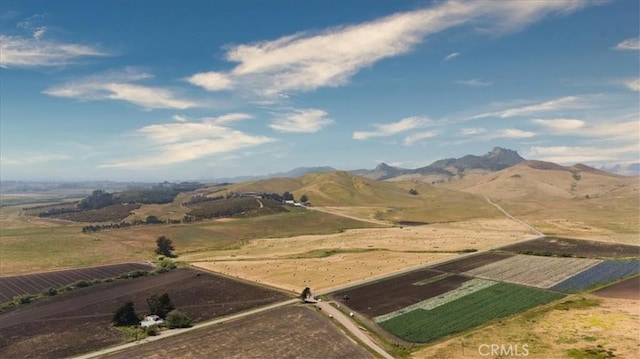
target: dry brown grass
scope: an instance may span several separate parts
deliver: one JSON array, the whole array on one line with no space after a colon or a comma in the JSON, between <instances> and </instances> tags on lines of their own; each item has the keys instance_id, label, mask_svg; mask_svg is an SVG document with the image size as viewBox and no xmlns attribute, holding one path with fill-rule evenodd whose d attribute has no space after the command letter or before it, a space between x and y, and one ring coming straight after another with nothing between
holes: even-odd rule
<instances>
[{"instance_id":1,"label":"dry brown grass","mask_svg":"<svg viewBox=\"0 0 640 359\"><path fill-rule=\"evenodd\" d=\"M255 239L237 249L218 251L205 251L186 255L181 258L200 267L297 292L308 286L316 290L327 289L408 268L455 256L461 251L472 249L485 249L532 237L532 233L520 223L506 219L497 219L437 224L426 226L349 230L343 233L328 235L315 235L276 239Z\"/></svg>"}]
</instances>

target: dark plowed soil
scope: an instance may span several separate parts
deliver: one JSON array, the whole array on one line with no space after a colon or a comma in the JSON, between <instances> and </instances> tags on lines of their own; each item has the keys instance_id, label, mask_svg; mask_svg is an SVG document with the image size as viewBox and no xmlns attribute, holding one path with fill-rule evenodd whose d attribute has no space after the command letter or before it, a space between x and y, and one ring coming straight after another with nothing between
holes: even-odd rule
<instances>
[{"instance_id":1,"label":"dark plowed soil","mask_svg":"<svg viewBox=\"0 0 640 359\"><path fill-rule=\"evenodd\" d=\"M362 314L372 317L383 315L457 288L471 278L458 275L453 275L430 283L420 284L443 273L425 269L400 276L387 279L370 284L334 293L331 298Z\"/></svg>"},{"instance_id":2,"label":"dark plowed soil","mask_svg":"<svg viewBox=\"0 0 640 359\"><path fill-rule=\"evenodd\" d=\"M154 268L150 265L139 263L125 263L120 264L100 266L85 268L66 270L47 272L16 276L0 277L0 302L5 302L9 301L16 296L26 294L37 294L49 288L56 288L71 284L79 280L83 280L102 279L120 276L118 275L136 270L141 270L148 271Z\"/></svg>"},{"instance_id":3,"label":"dark plowed soil","mask_svg":"<svg viewBox=\"0 0 640 359\"><path fill-rule=\"evenodd\" d=\"M627 299L640 300L640 276L637 276L604 288L594 292L594 294L598 296L612 298Z\"/></svg>"},{"instance_id":4,"label":"dark plowed soil","mask_svg":"<svg viewBox=\"0 0 640 359\"><path fill-rule=\"evenodd\" d=\"M264 305L289 298L286 294L192 269L177 269L170 272L153 276L122 280L75 290L46 300L24 305L0 315L0 358L59 358L92 351L124 341L127 338L110 324L114 311L128 300L133 301L138 315L149 314L145 300L154 294L168 293L176 308L189 316L196 322Z\"/></svg>"},{"instance_id":5,"label":"dark plowed soil","mask_svg":"<svg viewBox=\"0 0 640 359\"><path fill-rule=\"evenodd\" d=\"M602 242L596 241L553 237L543 237L502 247L498 250L516 253L544 255L569 255L577 257L594 258L640 258L640 246Z\"/></svg>"},{"instance_id":6,"label":"dark plowed soil","mask_svg":"<svg viewBox=\"0 0 640 359\"><path fill-rule=\"evenodd\" d=\"M454 273L461 273L495 262L514 256L513 254L503 253L484 253L457 260L451 261L431 268L437 270Z\"/></svg>"},{"instance_id":7,"label":"dark plowed soil","mask_svg":"<svg viewBox=\"0 0 640 359\"><path fill-rule=\"evenodd\" d=\"M319 313L310 308L298 307L284 307L284 308L252 315L235 321L213 326L189 333L135 348L109 357L126 359L135 358L236 358L240 359L261 358L316 358L320 359L331 358L373 358L373 356L347 337Z\"/></svg>"}]
</instances>

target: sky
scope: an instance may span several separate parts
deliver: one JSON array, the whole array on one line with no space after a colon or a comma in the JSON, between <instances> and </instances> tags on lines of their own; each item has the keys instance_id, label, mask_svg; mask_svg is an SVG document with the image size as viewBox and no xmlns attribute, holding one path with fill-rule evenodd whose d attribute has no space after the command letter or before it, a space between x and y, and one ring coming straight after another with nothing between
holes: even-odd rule
<instances>
[{"instance_id":1,"label":"sky","mask_svg":"<svg viewBox=\"0 0 640 359\"><path fill-rule=\"evenodd\" d=\"M281 172L302 166L330 166L343 170L371 168L382 162L402 168L419 168L439 159L484 154L496 146L517 150L523 157L568 165L583 163L597 167L640 162L640 6L637 0L392 1L388 0L299 1L288 0L150 1L63 1L3 0L0 4L0 180L104 180L127 181L198 180Z\"/></svg>"}]
</instances>

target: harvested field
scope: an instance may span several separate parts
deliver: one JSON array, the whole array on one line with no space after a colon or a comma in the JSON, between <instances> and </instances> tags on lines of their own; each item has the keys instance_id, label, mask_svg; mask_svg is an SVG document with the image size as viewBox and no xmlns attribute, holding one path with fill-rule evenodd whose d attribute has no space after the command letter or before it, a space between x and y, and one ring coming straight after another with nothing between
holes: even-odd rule
<instances>
[{"instance_id":1,"label":"harvested field","mask_svg":"<svg viewBox=\"0 0 640 359\"><path fill-rule=\"evenodd\" d=\"M596 295L600 297L612 298L627 299L636 300L636 301L640 300L640 276L635 276L637 277L630 278L620 282L593 292Z\"/></svg>"},{"instance_id":2,"label":"harvested field","mask_svg":"<svg viewBox=\"0 0 640 359\"><path fill-rule=\"evenodd\" d=\"M482 253L480 254L455 260L432 267L431 269L454 273L462 273L492 263L512 257L514 254L504 253Z\"/></svg>"},{"instance_id":3,"label":"harvested field","mask_svg":"<svg viewBox=\"0 0 640 359\"><path fill-rule=\"evenodd\" d=\"M427 269L417 271L365 285L337 292L331 295L332 300L339 302L360 313L370 317L374 317L396 311L417 303L429 298L437 296L457 288L471 278L458 275L450 275L428 283L423 284L427 279L439 277L443 273ZM345 299L347 295L349 299Z\"/></svg>"},{"instance_id":4,"label":"harvested field","mask_svg":"<svg viewBox=\"0 0 640 359\"><path fill-rule=\"evenodd\" d=\"M0 315L0 357L12 358L25 357L38 358L65 357L95 350L125 341L126 336L110 325L114 311L125 302L129 300L133 301L138 315L148 314L146 299L155 294L168 293L176 308L185 313L197 322L253 308L289 298L286 294L229 279L190 269L177 269L167 273L112 282L75 290L49 299L21 306ZM80 342L77 338L85 338Z\"/></svg>"},{"instance_id":5,"label":"harvested field","mask_svg":"<svg viewBox=\"0 0 640 359\"><path fill-rule=\"evenodd\" d=\"M585 240L553 237L543 237L499 248L498 250L516 253L531 254L540 254L560 256L565 255L570 255L575 257L594 258L640 258L640 246L625 244L612 243L589 240Z\"/></svg>"},{"instance_id":6,"label":"harvested field","mask_svg":"<svg viewBox=\"0 0 640 359\"><path fill-rule=\"evenodd\" d=\"M462 273L468 275L493 280L525 285L541 288L549 288L562 281L599 263L600 260L580 258L564 258L519 255L509 258Z\"/></svg>"},{"instance_id":7,"label":"harvested field","mask_svg":"<svg viewBox=\"0 0 640 359\"><path fill-rule=\"evenodd\" d=\"M349 339L323 316L311 308L291 306L246 317L235 321L222 324L141 346L107 357L112 358L234 358L240 359L255 358L374 358L371 354Z\"/></svg>"},{"instance_id":8,"label":"harvested field","mask_svg":"<svg viewBox=\"0 0 640 359\"><path fill-rule=\"evenodd\" d=\"M625 261L604 261L552 287L553 290L569 293L573 293L581 291L611 282L640 273L640 260L629 260Z\"/></svg>"},{"instance_id":9,"label":"harvested field","mask_svg":"<svg viewBox=\"0 0 640 359\"><path fill-rule=\"evenodd\" d=\"M481 325L493 319L504 317L563 297L562 294L550 292L504 283L500 283L471 294L467 295L431 310L417 309L378 324L398 337L411 342L425 343L475 326Z\"/></svg>"},{"instance_id":10,"label":"harvested field","mask_svg":"<svg viewBox=\"0 0 640 359\"><path fill-rule=\"evenodd\" d=\"M77 281L82 280L103 279L108 278L117 277L121 274L137 270L148 271L154 268L150 265L139 263L122 263L124 264L109 265L83 268L30 274L28 275L0 277L0 302L5 302L9 301L16 296L26 294L37 294L49 288L56 288L72 284Z\"/></svg>"}]
</instances>

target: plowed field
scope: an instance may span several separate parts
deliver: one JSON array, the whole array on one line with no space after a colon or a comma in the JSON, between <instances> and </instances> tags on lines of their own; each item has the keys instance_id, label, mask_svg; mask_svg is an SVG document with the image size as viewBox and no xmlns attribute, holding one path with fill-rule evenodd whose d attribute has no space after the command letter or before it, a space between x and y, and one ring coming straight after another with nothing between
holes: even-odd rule
<instances>
[{"instance_id":1,"label":"plowed field","mask_svg":"<svg viewBox=\"0 0 640 359\"><path fill-rule=\"evenodd\" d=\"M25 305L0 315L0 358L53 358L66 357L98 349L124 341L127 337L111 326L112 316L115 310L125 302L129 300L133 301L138 315L149 314L145 300L152 295L167 292L177 309L184 312L197 322L279 301L290 297L282 293L199 271L188 269L177 269L170 272L158 275L118 281L75 290L49 299Z\"/></svg>"},{"instance_id":2,"label":"plowed field","mask_svg":"<svg viewBox=\"0 0 640 359\"><path fill-rule=\"evenodd\" d=\"M143 270L147 271L154 268L150 265L139 263L125 263L123 264L109 265L67 270L56 271L16 276L0 277L0 302L5 302L10 300L15 296L26 294L37 294L49 288L56 288L71 284L79 280L106 279L104 278L116 277L123 273L130 272L136 270Z\"/></svg>"},{"instance_id":3,"label":"plowed field","mask_svg":"<svg viewBox=\"0 0 640 359\"><path fill-rule=\"evenodd\" d=\"M640 258L640 246L585 240L551 237L544 237L505 246L498 250L516 253L545 253L555 255L571 255L576 257L595 258Z\"/></svg>"}]
</instances>

